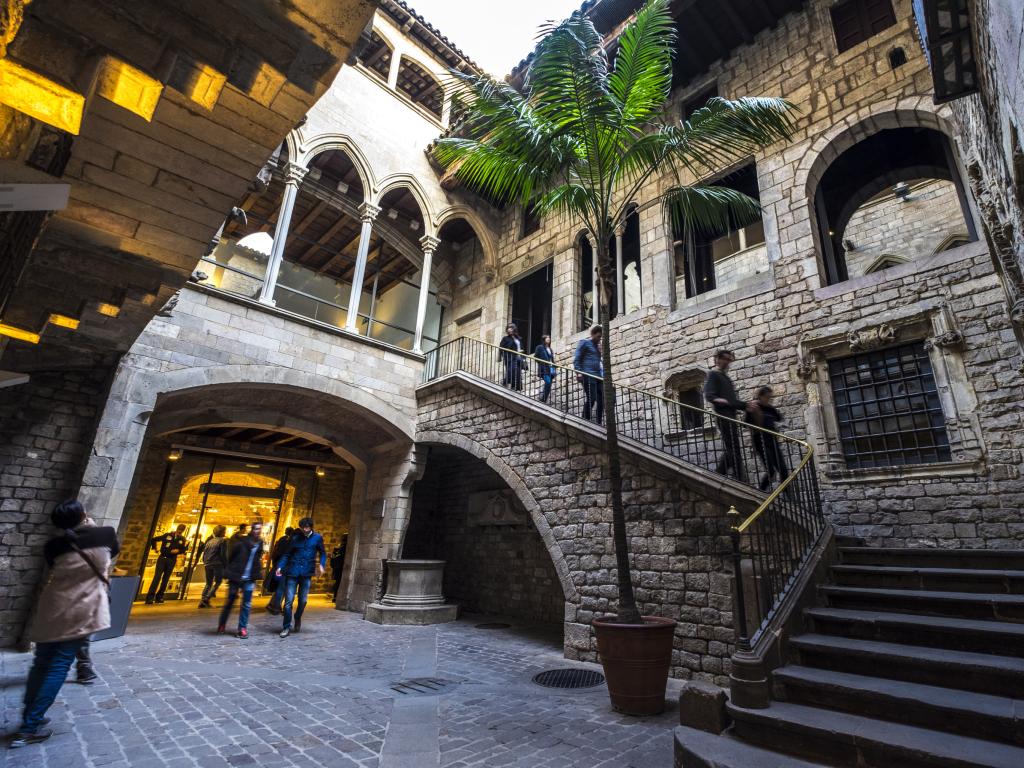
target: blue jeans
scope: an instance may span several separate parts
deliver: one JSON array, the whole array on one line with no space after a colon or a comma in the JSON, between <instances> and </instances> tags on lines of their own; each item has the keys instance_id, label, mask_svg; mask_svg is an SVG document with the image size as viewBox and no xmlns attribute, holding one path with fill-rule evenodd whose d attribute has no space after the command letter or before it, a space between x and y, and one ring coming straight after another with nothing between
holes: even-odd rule
<instances>
[{"instance_id":1,"label":"blue jeans","mask_svg":"<svg viewBox=\"0 0 1024 768\"><path fill-rule=\"evenodd\" d=\"M541 375L543 383L543 390L540 399L543 402L547 402L551 391L554 375L549 373Z\"/></svg>"},{"instance_id":2,"label":"blue jeans","mask_svg":"<svg viewBox=\"0 0 1024 768\"><path fill-rule=\"evenodd\" d=\"M22 718L21 733L36 733L46 712L53 703L67 676L68 672L78 653L88 642L88 637L72 640L36 644L34 659L27 679Z\"/></svg>"},{"instance_id":3,"label":"blue jeans","mask_svg":"<svg viewBox=\"0 0 1024 768\"><path fill-rule=\"evenodd\" d=\"M280 612L285 593L287 578L283 576L277 580L278 581L276 589L267 606L275 613Z\"/></svg>"},{"instance_id":4,"label":"blue jeans","mask_svg":"<svg viewBox=\"0 0 1024 768\"><path fill-rule=\"evenodd\" d=\"M255 583L252 579L242 582L229 581L227 598L220 615L219 625L226 625L236 599L241 591L241 600L238 629L247 628Z\"/></svg>"},{"instance_id":5,"label":"blue jeans","mask_svg":"<svg viewBox=\"0 0 1024 768\"><path fill-rule=\"evenodd\" d=\"M286 576L285 596L283 610L283 628L291 629L293 625L292 618L292 606L298 588L298 604L295 614L296 621L300 621L307 602L311 579L309 576L302 577Z\"/></svg>"}]
</instances>

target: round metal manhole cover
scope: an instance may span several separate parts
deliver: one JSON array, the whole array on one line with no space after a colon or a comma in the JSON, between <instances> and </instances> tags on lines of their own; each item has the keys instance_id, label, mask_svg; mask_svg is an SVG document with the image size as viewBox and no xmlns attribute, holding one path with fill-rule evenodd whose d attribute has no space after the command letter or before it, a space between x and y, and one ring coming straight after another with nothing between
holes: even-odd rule
<instances>
[{"instance_id":1,"label":"round metal manhole cover","mask_svg":"<svg viewBox=\"0 0 1024 768\"><path fill-rule=\"evenodd\" d=\"M438 678L415 678L393 683L389 686L395 693L407 696L437 696L450 692L455 686L456 682Z\"/></svg>"},{"instance_id":2,"label":"round metal manhole cover","mask_svg":"<svg viewBox=\"0 0 1024 768\"><path fill-rule=\"evenodd\" d=\"M506 629L511 628L511 625L507 623L495 622L488 622L475 625L476 629L491 630Z\"/></svg>"},{"instance_id":3,"label":"round metal manhole cover","mask_svg":"<svg viewBox=\"0 0 1024 768\"><path fill-rule=\"evenodd\" d=\"M567 689L577 689L597 686L605 683L605 677L599 672L583 669L566 668L545 671L534 676L533 682L545 687Z\"/></svg>"}]
</instances>

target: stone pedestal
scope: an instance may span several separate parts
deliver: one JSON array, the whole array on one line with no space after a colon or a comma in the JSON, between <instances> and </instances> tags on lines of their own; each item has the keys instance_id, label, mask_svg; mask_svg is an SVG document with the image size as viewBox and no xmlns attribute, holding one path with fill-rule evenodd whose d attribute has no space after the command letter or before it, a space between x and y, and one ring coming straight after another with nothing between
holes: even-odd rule
<instances>
[{"instance_id":1,"label":"stone pedestal","mask_svg":"<svg viewBox=\"0 0 1024 768\"><path fill-rule=\"evenodd\" d=\"M458 605L446 604L443 594L443 572L445 560L387 560L387 590L380 602L367 605L363 618L374 623L398 625L423 625L450 622L457 618Z\"/></svg>"}]
</instances>

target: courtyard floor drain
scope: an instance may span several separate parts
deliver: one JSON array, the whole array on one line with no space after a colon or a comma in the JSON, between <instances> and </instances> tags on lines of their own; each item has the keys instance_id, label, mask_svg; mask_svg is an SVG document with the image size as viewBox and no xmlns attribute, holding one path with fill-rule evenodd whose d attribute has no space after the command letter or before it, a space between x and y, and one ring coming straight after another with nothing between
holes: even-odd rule
<instances>
[{"instance_id":1,"label":"courtyard floor drain","mask_svg":"<svg viewBox=\"0 0 1024 768\"><path fill-rule=\"evenodd\" d=\"M475 625L475 628L480 629L489 630L506 629L511 628L511 625L507 623L495 622L488 622Z\"/></svg>"},{"instance_id":2,"label":"courtyard floor drain","mask_svg":"<svg viewBox=\"0 0 1024 768\"><path fill-rule=\"evenodd\" d=\"M593 687L603 684L605 680L604 676L599 672L583 669L566 668L545 671L534 676L533 682L545 687L568 689L575 689Z\"/></svg>"},{"instance_id":3,"label":"courtyard floor drain","mask_svg":"<svg viewBox=\"0 0 1024 768\"><path fill-rule=\"evenodd\" d=\"M431 696L441 695L450 691L457 684L451 681L435 678L417 678L402 681L391 684L390 688L397 693L404 695Z\"/></svg>"}]
</instances>

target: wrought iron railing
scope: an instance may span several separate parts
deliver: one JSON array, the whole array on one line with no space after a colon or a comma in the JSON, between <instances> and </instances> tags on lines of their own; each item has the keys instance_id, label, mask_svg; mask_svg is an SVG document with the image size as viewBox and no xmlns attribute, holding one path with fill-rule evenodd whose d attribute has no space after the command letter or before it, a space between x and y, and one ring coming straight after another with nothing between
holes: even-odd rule
<instances>
[{"instance_id":1,"label":"wrought iron railing","mask_svg":"<svg viewBox=\"0 0 1024 768\"><path fill-rule=\"evenodd\" d=\"M738 648L749 650L769 623L826 526L822 512L811 447L807 442L749 423L635 388L616 384L612 393L619 435L694 466L728 477L767 496L750 515L736 523L740 513L730 509L738 618ZM602 378L557 363L542 361L527 353L508 350L480 340L460 336L426 354L424 383L461 371L575 419L600 424L604 418Z\"/></svg>"}]
</instances>

